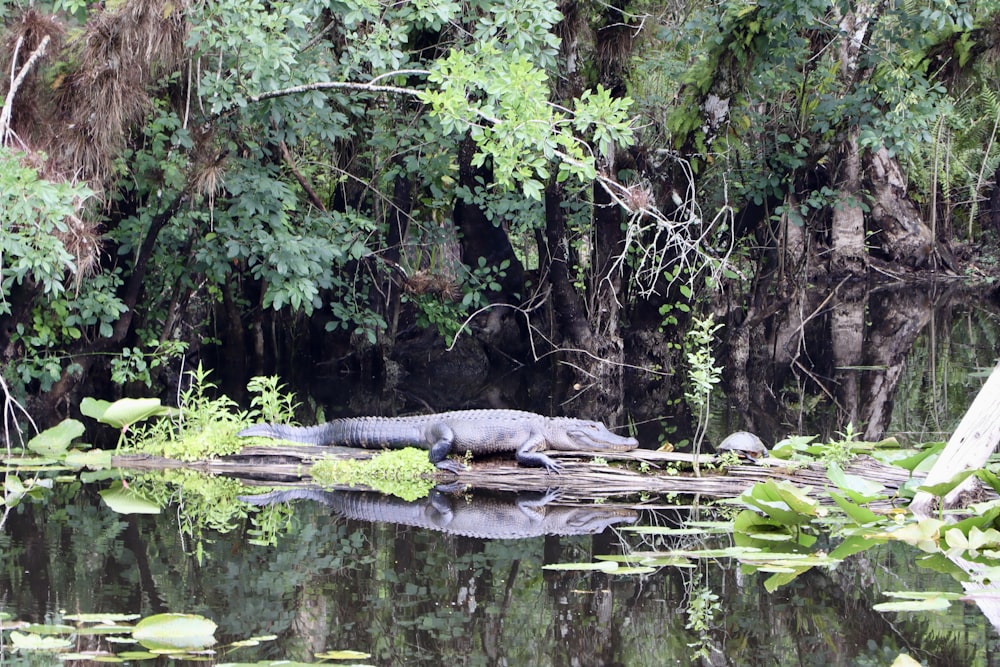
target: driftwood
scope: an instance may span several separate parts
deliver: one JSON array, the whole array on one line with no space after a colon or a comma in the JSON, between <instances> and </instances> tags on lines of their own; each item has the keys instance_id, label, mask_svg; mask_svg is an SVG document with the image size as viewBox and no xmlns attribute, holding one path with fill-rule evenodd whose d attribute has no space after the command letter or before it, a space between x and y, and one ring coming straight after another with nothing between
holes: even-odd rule
<instances>
[{"instance_id":1,"label":"driftwood","mask_svg":"<svg viewBox=\"0 0 1000 667\"><path fill-rule=\"evenodd\" d=\"M793 465L773 457L760 464L738 465L716 470L706 469L715 456L701 457L702 476L696 478L691 472L695 456L683 453L636 450L631 452L611 453L598 457L608 462L629 463L630 467L611 466L601 462L595 463L593 454L582 452L545 452L550 456L559 458L564 470L557 475L541 469L521 467L511 460L476 461L462 473L439 472L436 480L443 484L457 484L483 490L504 492L560 490L564 498L592 499L645 494L679 494L715 497L735 497L755 483L770 479L789 480L816 493L833 487L821 465ZM135 470L181 467L273 485L310 484L309 469L312 463L322 458L367 459L379 452L354 448L279 445L247 447L238 455L207 461L185 462L155 457L130 455L114 457L114 465ZM909 473L903 469L882 464L869 457L860 456L847 468L846 472L884 484L889 495L909 480ZM644 471L632 469L644 463Z\"/></svg>"},{"instance_id":2,"label":"driftwood","mask_svg":"<svg viewBox=\"0 0 1000 667\"><path fill-rule=\"evenodd\" d=\"M924 481L925 486L946 482L963 471L983 467L1000 442L1000 364L997 364L981 389ZM960 504L962 496L968 492L975 483L975 478L971 477L962 484L945 496L942 503L945 508L951 508ZM915 514L927 516L935 504L935 497L925 492L919 492L909 507Z\"/></svg>"}]
</instances>

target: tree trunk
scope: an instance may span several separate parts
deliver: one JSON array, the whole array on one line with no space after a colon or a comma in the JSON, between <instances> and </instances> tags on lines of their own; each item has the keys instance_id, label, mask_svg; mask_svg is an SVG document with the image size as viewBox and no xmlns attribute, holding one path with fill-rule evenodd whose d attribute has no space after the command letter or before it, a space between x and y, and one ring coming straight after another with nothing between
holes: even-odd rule
<instances>
[{"instance_id":1,"label":"tree trunk","mask_svg":"<svg viewBox=\"0 0 1000 667\"><path fill-rule=\"evenodd\" d=\"M994 369L955 431L924 481L925 486L938 484L948 481L960 472L983 467L1000 442L1000 363ZM911 510L918 515L927 515L934 505L935 497L926 492L916 494L910 506ZM945 496L942 503L945 508L955 507L960 501L963 493L967 492L975 479L971 478Z\"/></svg>"},{"instance_id":2,"label":"tree trunk","mask_svg":"<svg viewBox=\"0 0 1000 667\"><path fill-rule=\"evenodd\" d=\"M853 127L841 148L841 179L838 185L839 193L832 213L831 242L832 249L831 268L834 274L846 273L859 274L863 272L866 264L864 214L859 197L861 188L860 167L861 162L858 141L859 130Z\"/></svg>"},{"instance_id":3,"label":"tree trunk","mask_svg":"<svg viewBox=\"0 0 1000 667\"><path fill-rule=\"evenodd\" d=\"M874 238L888 259L917 268L922 267L935 260L934 241L930 228L923 222L917 207L906 195L906 180L896 159L890 156L886 149L882 148L870 157L869 189L874 200L870 216L872 231L877 233Z\"/></svg>"},{"instance_id":4,"label":"tree trunk","mask_svg":"<svg viewBox=\"0 0 1000 667\"><path fill-rule=\"evenodd\" d=\"M503 276L496 280L502 287L500 295L490 295L496 302L518 304L523 293L524 279L523 266L516 256L507 234L503 228L489 220L484 213L475 203L466 201L460 197L456 202L453 214L455 226L460 231L462 250L462 262L472 269L478 268L480 258L485 258L485 267L498 268L505 260L509 263ZM475 142L467 135L460 144L458 164L459 168L459 185L473 192L479 187L491 184L493 179L492 171L485 167L472 167L472 159L476 149Z\"/></svg>"}]
</instances>

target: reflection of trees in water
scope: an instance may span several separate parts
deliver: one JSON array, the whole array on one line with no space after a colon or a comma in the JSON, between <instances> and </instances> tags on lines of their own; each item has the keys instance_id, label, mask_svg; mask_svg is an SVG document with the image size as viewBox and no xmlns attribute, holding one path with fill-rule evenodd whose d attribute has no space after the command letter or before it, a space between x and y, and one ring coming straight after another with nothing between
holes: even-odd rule
<instances>
[{"instance_id":1,"label":"reflection of trees in water","mask_svg":"<svg viewBox=\"0 0 1000 667\"><path fill-rule=\"evenodd\" d=\"M307 503L297 509L292 526L274 548L249 547L241 533L205 533L203 565L188 554L173 512L136 518L134 531L100 506L80 502L64 513L39 507L16 513L9 528L0 588L5 592L5 608L28 620L42 620L55 609L149 613L163 609L204 614L218 623L220 643L274 632L279 641L229 654L228 659L280 658L310 660L318 650L349 649L371 653L374 664L599 665L687 664L695 634L685 628L689 572L667 567L645 577L541 570L544 562L590 562L596 554L620 553L615 532L585 537L481 541L410 528L337 519L324 507ZM914 567L914 551L902 545L886 545L843 563L835 570L813 569L771 595L763 589L764 574L741 574L725 562L700 567L704 583L722 599L709 640L721 651L722 665L807 664L888 664L898 650L906 650L927 665L970 664L984 653L993 636L987 621L973 609L956 605L948 615L880 615L871 608L883 590L954 586L949 578ZM627 533L627 542L643 545L642 538ZM686 538L662 538L661 548Z\"/></svg>"},{"instance_id":2,"label":"reflection of trees in water","mask_svg":"<svg viewBox=\"0 0 1000 667\"><path fill-rule=\"evenodd\" d=\"M915 414L928 416L917 432L948 430L971 400L968 388L941 401L956 384L967 385L970 371L993 362L984 358L975 338L996 339L995 316L984 301L973 301L960 288L935 285L888 287L870 291L842 283L827 290L799 290L786 299L759 297L743 321L731 321L725 357L725 390L740 422L772 442L790 433L817 433L830 437L852 423L862 439L875 440L897 433L888 431L895 411L906 416L903 421L910 425ZM956 320L955 311L965 310L965 320ZM971 393L979 386L973 381Z\"/></svg>"}]
</instances>

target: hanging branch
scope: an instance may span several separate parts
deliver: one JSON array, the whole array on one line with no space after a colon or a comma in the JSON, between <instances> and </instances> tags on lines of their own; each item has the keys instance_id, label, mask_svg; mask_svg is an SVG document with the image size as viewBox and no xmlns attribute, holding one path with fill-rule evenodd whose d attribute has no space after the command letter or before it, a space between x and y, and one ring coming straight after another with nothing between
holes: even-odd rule
<instances>
[{"instance_id":1,"label":"hanging branch","mask_svg":"<svg viewBox=\"0 0 1000 667\"><path fill-rule=\"evenodd\" d=\"M0 146L6 145L12 132L9 125L12 112L13 102L17 91L23 82L34 63L43 56L50 41L50 36L46 35L25 63L18 74L12 81L7 96L0 114ZM23 42L23 37L19 37L15 50L15 55Z\"/></svg>"}]
</instances>

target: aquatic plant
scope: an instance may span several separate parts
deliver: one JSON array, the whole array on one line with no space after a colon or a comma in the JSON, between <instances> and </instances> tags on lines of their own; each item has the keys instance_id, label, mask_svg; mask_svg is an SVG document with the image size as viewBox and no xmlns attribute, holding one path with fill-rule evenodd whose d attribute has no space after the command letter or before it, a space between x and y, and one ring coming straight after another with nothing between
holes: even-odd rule
<instances>
[{"instance_id":1,"label":"aquatic plant","mask_svg":"<svg viewBox=\"0 0 1000 667\"><path fill-rule=\"evenodd\" d=\"M338 459L328 458L317 461L312 467L311 474L314 480L322 486L330 487L339 485L354 486L366 486L387 494L396 496L408 501L426 497L435 485L434 478L436 468L430 462L425 450L414 448L404 448L379 453L368 460Z\"/></svg>"}]
</instances>

